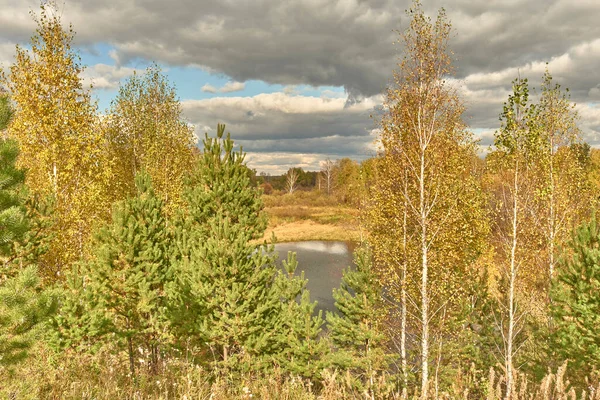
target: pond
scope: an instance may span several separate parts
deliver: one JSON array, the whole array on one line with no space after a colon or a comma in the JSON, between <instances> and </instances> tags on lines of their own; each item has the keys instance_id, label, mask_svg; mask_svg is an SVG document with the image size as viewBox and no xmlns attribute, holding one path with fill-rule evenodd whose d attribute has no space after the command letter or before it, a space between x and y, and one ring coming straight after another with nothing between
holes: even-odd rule
<instances>
[{"instance_id":1,"label":"pond","mask_svg":"<svg viewBox=\"0 0 600 400\"><path fill-rule=\"evenodd\" d=\"M296 274L299 275L303 270L308 281L307 287L310 292L311 300L318 302L317 309L323 311L323 317L326 311L335 311L332 289L339 287L341 281L343 270L350 266L354 266L353 259L353 254L356 244L350 242L328 241L306 241L302 242L281 243L274 246L279 255L279 263L287 259L288 251L296 252L298 263Z\"/></svg>"}]
</instances>

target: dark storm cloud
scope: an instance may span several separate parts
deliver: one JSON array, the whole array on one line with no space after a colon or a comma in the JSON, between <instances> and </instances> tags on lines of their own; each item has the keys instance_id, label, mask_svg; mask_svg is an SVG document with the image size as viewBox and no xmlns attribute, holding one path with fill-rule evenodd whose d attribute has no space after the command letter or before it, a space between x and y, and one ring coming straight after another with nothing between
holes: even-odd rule
<instances>
[{"instance_id":1,"label":"dark storm cloud","mask_svg":"<svg viewBox=\"0 0 600 400\"><path fill-rule=\"evenodd\" d=\"M373 145L375 138L371 133L376 126L376 120L370 118L370 114L381 101L381 97L367 98L358 104L348 105L345 98L313 97L282 93L273 93L247 97L223 97L201 100L188 100L183 102L183 110L189 121L196 126L196 132L200 138L207 132L212 136L217 122L225 123L234 140L249 153L249 163L253 168L275 174L284 172L291 166L297 165L310 170L318 170L321 162L327 158L336 159L347 157L355 159L362 159L373 156L375 152Z\"/></svg>"},{"instance_id":2,"label":"dark storm cloud","mask_svg":"<svg viewBox=\"0 0 600 400\"><path fill-rule=\"evenodd\" d=\"M329 137L323 137L307 139L288 139L266 140L238 140L237 143L243 146L244 151L256 153L264 153L271 152L284 153L289 152L306 154L307 153L329 156L335 159L347 157L350 158L362 158L375 155L375 151L368 146L376 138L372 137L356 136L341 138L338 136L331 136Z\"/></svg>"},{"instance_id":3,"label":"dark storm cloud","mask_svg":"<svg viewBox=\"0 0 600 400\"><path fill-rule=\"evenodd\" d=\"M117 47L116 58L124 63L133 58L141 57L175 65L198 65L229 76L238 81L257 79L272 83L291 84L332 85L345 87L353 98L380 93L387 84L400 50L392 44L399 37L395 31L405 29L409 23L404 11L411 4L406 0L312 0L289 2L274 0L241 1L149 0L126 2L119 0L85 0L67 2L63 7L64 19L73 22L81 45L100 41L109 42ZM450 1L435 0L426 2L426 10L434 15L438 7L445 6L455 31L453 46L456 53L458 77L466 77L473 73L488 73L539 61L549 61L566 53L575 46L591 42L600 37L600 24L596 23L600 10L600 1L539 0L533 1L496 0ZM39 7L38 0L3 0L0 33L5 40L25 40L30 34L33 25L27 11ZM565 78L581 89L590 89L600 83L588 75L567 74Z\"/></svg>"},{"instance_id":4,"label":"dark storm cloud","mask_svg":"<svg viewBox=\"0 0 600 400\"><path fill-rule=\"evenodd\" d=\"M150 0L131 2L117 0L69 1L64 8L65 18L72 21L78 32L78 40L83 43L107 41L117 46L117 59L124 63L133 58L141 57L175 65L199 65L219 73L223 73L238 81L257 79L272 83L344 86L353 99L380 93L387 85L400 51L393 43L398 39L397 31L407 28L408 20L403 11L411 4L405 0L313 0L286 2L275 0L241 1ZM455 32L452 46L457 56L457 76L463 78L475 73L488 73L541 61L549 61L566 53L575 46L591 42L600 37L600 25L596 22L600 11L600 1L537 0L533 1L495 0L426 1L426 10L433 16L439 7L445 6ZM17 12L38 4L35 0L21 2L9 1L3 9L20 18L3 18L1 32L4 37L22 38L30 29L29 16ZM590 89L600 83L588 75L567 74L564 78L573 86Z\"/></svg>"},{"instance_id":5,"label":"dark storm cloud","mask_svg":"<svg viewBox=\"0 0 600 400\"><path fill-rule=\"evenodd\" d=\"M373 106L356 108L363 101L369 102L388 85L402 49L393 43L399 39L398 32L407 28L409 21L404 12L410 5L410 0L232 0L214 1L180 0L175 1L153 0L124 1L118 0L71 0L63 8L63 20L72 22L77 33L77 42L81 47L107 41L115 47L114 59L121 65L132 67L130 61L141 57L170 65L194 65L228 77L239 83L252 79L279 84L332 85L346 88L347 97L333 109L324 102L311 104L310 112L298 112L300 100L292 105L293 111L253 104L258 101L256 96L243 101L218 103L187 103L185 113L200 131L224 120L242 140L273 140L277 147L293 151L298 139L323 137L336 138L342 143L347 137L367 138L375 123L369 118ZM509 91L511 82L518 75L529 78L537 87L547 62L556 81L571 89L572 99L580 105L581 125L589 141L598 145L600 110L596 105L600 98L600 25L597 21L600 10L600 2L592 0L433 0L424 2L425 11L434 18L439 7L445 7L454 30L451 46L456 56L456 82L461 88L467 108L465 119L472 128L490 133L499 126L498 115ZM0 36L5 43L23 41L29 37L34 26L26 11L39 8L38 0L0 0ZM200 88L206 82L190 82ZM314 154L321 151L315 140ZM302 144L308 153L310 141ZM5 52L5 47L0 47L0 58Z\"/></svg>"},{"instance_id":6,"label":"dark storm cloud","mask_svg":"<svg viewBox=\"0 0 600 400\"><path fill-rule=\"evenodd\" d=\"M183 102L183 111L190 122L196 126L197 132L201 133L216 128L209 123L215 121L225 123L236 137L244 140L307 139L326 137L337 137L343 140L348 137L368 137L371 130L376 127L376 120L369 118L374 108L380 102L380 97L367 99L349 107L343 98L325 98L289 95L282 93L273 93L247 97L220 97L202 100L187 100Z\"/></svg>"}]
</instances>

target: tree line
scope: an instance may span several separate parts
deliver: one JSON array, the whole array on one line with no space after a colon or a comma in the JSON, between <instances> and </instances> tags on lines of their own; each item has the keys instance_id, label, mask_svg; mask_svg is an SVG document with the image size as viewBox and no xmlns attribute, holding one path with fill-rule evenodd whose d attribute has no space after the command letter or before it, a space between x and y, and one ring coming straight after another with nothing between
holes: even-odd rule
<instances>
[{"instance_id":1,"label":"tree line","mask_svg":"<svg viewBox=\"0 0 600 400\"><path fill-rule=\"evenodd\" d=\"M366 177L372 176L373 157L360 163L349 158L345 157L335 160L328 158L321 162L320 171L305 171L300 167L292 167L283 175L272 175L262 172L256 176L256 171L252 170L252 182L256 183L266 195L292 194L298 191L313 191L337 199L340 203L358 205L366 183Z\"/></svg>"},{"instance_id":2,"label":"tree line","mask_svg":"<svg viewBox=\"0 0 600 400\"><path fill-rule=\"evenodd\" d=\"M0 258L0 377L23 376L50 351L72 364L110 375L110 367L97 367L115 354L119 366L126 365L128 385L152 385L153 377L173 376L166 393L172 396L194 368L205 370L204 386L225 382L225 397L249 397L246 382L257 379L265 385L293 385L299 378L302 399L319 390L323 398L547 398L554 378L554 393L593 399L600 395L597 367L600 363L598 267L600 232L594 212L598 202L600 156L583 141L569 96L546 70L539 93L533 93L526 78L517 77L500 112L501 127L487 156L479 157L477 142L461 118L465 108L449 78L453 72L449 41L452 27L443 10L431 21L416 1L408 12L410 24L402 35L403 54L386 94L380 132L381 153L361 165L349 159L325 162L318 174L292 168L282 177L255 176L223 125L197 149L192 127L183 120L175 90L156 65L126 80L106 113L101 115L80 78L82 70L77 52L71 49L74 31L65 28L51 5L42 6L30 50L17 46L15 63L0 78L7 91L0 96ZM289 253L279 269L272 242L257 243L267 229L262 196L268 185L289 193L304 185L360 204L365 240L355 254L356 268L345 270L340 288L334 290L336 313L317 313L294 253ZM276 373L285 383L268 381ZM541 384L540 390L527 386L527 381ZM570 379L564 386L557 376Z\"/></svg>"}]
</instances>

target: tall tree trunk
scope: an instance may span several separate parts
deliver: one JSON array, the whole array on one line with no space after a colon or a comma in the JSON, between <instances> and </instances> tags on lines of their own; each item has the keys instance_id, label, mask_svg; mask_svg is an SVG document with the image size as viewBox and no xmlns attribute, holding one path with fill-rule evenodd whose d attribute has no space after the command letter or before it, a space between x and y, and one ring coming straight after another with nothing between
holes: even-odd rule
<instances>
[{"instance_id":1,"label":"tall tree trunk","mask_svg":"<svg viewBox=\"0 0 600 400\"><path fill-rule=\"evenodd\" d=\"M135 371L134 356L134 352L132 338L128 336L127 342L128 340L128 345L129 361L130 371L132 376L135 376Z\"/></svg>"},{"instance_id":2,"label":"tall tree trunk","mask_svg":"<svg viewBox=\"0 0 600 400\"><path fill-rule=\"evenodd\" d=\"M403 377L403 391L402 398L407 398L408 376L408 370L406 352L406 338L407 316L407 264L408 260L407 245L407 231L408 197L408 189L407 172L405 169L404 199L405 197L403 215L403 257L401 275L401 341L400 345L401 357L401 369Z\"/></svg>"},{"instance_id":3,"label":"tall tree trunk","mask_svg":"<svg viewBox=\"0 0 600 400\"><path fill-rule=\"evenodd\" d=\"M428 367L429 349L429 331L428 310L429 306L428 285L428 254L427 231L427 213L425 201L425 147L422 145L421 153L420 172L419 182L420 186L420 203L421 241L422 263L421 296L421 318L422 326L421 349L421 366L422 370L421 389L421 399L426 400L428 395L429 381Z\"/></svg>"},{"instance_id":4,"label":"tall tree trunk","mask_svg":"<svg viewBox=\"0 0 600 400\"><path fill-rule=\"evenodd\" d=\"M512 227L509 281L509 302L508 306L509 310L508 333L507 337L505 361L506 363L506 391L505 400L511 400L513 389L514 384L513 379L514 372L513 365L513 359L514 335L516 315L515 298L515 289L517 274L516 256L518 221L518 207L519 185L518 181L519 177L519 164L517 160L515 167L513 190L513 206Z\"/></svg>"},{"instance_id":5,"label":"tall tree trunk","mask_svg":"<svg viewBox=\"0 0 600 400\"><path fill-rule=\"evenodd\" d=\"M152 374L158 374L159 370L159 352L158 347L155 343L150 346L151 352L151 356L150 369Z\"/></svg>"},{"instance_id":6,"label":"tall tree trunk","mask_svg":"<svg viewBox=\"0 0 600 400\"><path fill-rule=\"evenodd\" d=\"M366 356L368 363L369 388L369 396L370 400L375 400L374 389L374 370L372 364L372 358L370 354L370 342L368 338L366 341Z\"/></svg>"},{"instance_id":7,"label":"tall tree trunk","mask_svg":"<svg viewBox=\"0 0 600 400\"><path fill-rule=\"evenodd\" d=\"M551 284L554 272L555 264L554 255L555 239L556 235L555 200L554 170L554 142L551 137L550 142L549 179L550 179L549 220L549 279Z\"/></svg>"}]
</instances>

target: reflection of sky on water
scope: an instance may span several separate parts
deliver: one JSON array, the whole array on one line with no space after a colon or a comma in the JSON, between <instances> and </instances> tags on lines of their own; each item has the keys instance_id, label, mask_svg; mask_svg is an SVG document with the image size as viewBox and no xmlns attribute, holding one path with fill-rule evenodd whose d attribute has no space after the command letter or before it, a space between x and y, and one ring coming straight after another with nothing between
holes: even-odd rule
<instances>
[{"instance_id":1,"label":"reflection of sky on water","mask_svg":"<svg viewBox=\"0 0 600 400\"><path fill-rule=\"evenodd\" d=\"M317 308L330 311L335 311L334 302L332 292L334 288L338 288L342 277L343 270L350 266L354 266L353 257L354 244L343 242L313 241L306 242L283 243L275 245L275 249L279 256L279 265L282 260L286 260L288 251L292 251L297 253L298 266L296 273L298 276L303 270L308 281L307 286L310 292L312 300L318 302Z\"/></svg>"},{"instance_id":2,"label":"reflection of sky on water","mask_svg":"<svg viewBox=\"0 0 600 400\"><path fill-rule=\"evenodd\" d=\"M347 254L349 250L347 244L343 242L335 242L313 241L309 241L305 242L299 242L295 243L297 249L296 252L300 250L314 251L319 252L323 252L331 254L336 254L343 255Z\"/></svg>"}]
</instances>

